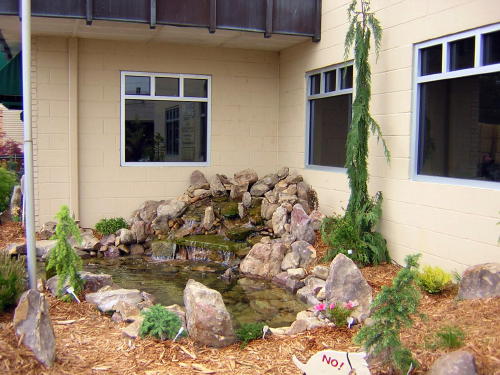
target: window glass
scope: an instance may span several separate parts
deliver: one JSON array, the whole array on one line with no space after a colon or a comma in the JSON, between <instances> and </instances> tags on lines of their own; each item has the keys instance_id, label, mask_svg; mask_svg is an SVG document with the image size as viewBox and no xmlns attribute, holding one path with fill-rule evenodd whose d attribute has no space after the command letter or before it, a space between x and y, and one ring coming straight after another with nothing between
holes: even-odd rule
<instances>
[{"instance_id":1,"label":"window glass","mask_svg":"<svg viewBox=\"0 0 500 375\"><path fill-rule=\"evenodd\" d=\"M313 99L309 101L310 109L310 126L309 164L321 166L340 167L345 167L346 142L348 129L351 117L351 112L352 94L346 94L317 99Z\"/></svg>"},{"instance_id":2,"label":"window glass","mask_svg":"<svg viewBox=\"0 0 500 375\"><path fill-rule=\"evenodd\" d=\"M208 90L207 89L207 80L205 79L191 79L186 78L185 80L184 78L184 96L191 97L199 97L203 98L207 97Z\"/></svg>"},{"instance_id":3,"label":"window glass","mask_svg":"<svg viewBox=\"0 0 500 375\"><path fill-rule=\"evenodd\" d=\"M432 74L441 73L442 69L442 44L439 45L420 49L420 75L428 75Z\"/></svg>"},{"instance_id":4,"label":"window glass","mask_svg":"<svg viewBox=\"0 0 500 375\"><path fill-rule=\"evenodd\" d=\"M137 76L127 75L125 78L125 94L130 95L150 95L150 77L146 76Z\"/></svg>"},{"instance_id":5,"label":"window glass","mask_svg":"<svg viewBox=\"0 0 500 375\"><path fill-rule=\"evenodd\" d=\"M484 65L488 65L493 64L500 63L500 31L489 33L483 35L483 55L482 59Z\"/></svg>"},{"instance_id":6,"label":"window glass","mask_svg":"<svg viewBox=\"0 0 500 375\"><path fill-rule=\"evenodd\" d=\"M336 90L336 70L332 70L324 73L325 85L325 92L331 92Z\"/></svg>"},{"instance_id":7,"label":"window glass","mask_svg":"<svg viewBox=\"0 0 500 375\"><path fill-rule=\"evenodd\" d=\"M319 94L320 92L320 87L321 75L319 74L315 74L311 76L310 77L310 94L312 95Z\"/></svg>"},{"instance_id":8,"label":"window glass","mask_svg":"<svg viewBox=\"0 0 500 375\"><path fill-rule=\"evenodd\" d=\"M340 69L340 81L341 79L340 89L345 89L352 88L353 86L353 66L351 65Z\"/></svg>"},{"instance_id":9,"label":"window glass","mask_svg":"<svg viewBox=\"0 0 500 375\"><path fill-rule=\"evenodd\" d=\"M418 148L418 173L427 175L493 181L500 181L500 72L487 74L475 75L459 78L420 83L419 143Z\"/></svg>"},{"instance_id":10,"label":"window glass","mask_svg":"<svg viewBox=\"0 0 500 375\"><path fill-rule=\"evenodd\" d=\"M474 36L470 38L462 39L457 41L449 42L449 70L453 71L463 69L470 68L474 67L474 60L475 40Z\"/></svg>"},{"instance_id":11,"label":"window glass","mask_svg":"<svg viewBox=\"0 0 500 375\"><path fill-rule=\"evenodd\" d=\"M179 96L179 78L163 77L156 77L155 86L156 95L161 96Z\"/></svg>"},{"instance_id":12,"label":"window glass","mask_svg":"<svg viewBox=\"0 0 500 375\"><path fill-rule=\"evenodd\" d=\"M145 100L125 99L125 162L207 162L207 103L164 100Z\"/></svg>"}]
</instances>

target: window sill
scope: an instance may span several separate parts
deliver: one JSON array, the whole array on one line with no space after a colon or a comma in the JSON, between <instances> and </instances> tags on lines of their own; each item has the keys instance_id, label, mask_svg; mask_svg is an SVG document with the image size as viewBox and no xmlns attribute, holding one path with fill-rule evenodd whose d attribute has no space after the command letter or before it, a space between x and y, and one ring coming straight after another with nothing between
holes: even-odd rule
<instances>
[{"instance_id":1,"label":"window sill","mask_svg":"<svg viewBox=\"0 0 500 375\"><path fill-rule=\"evenodd\" d=\"M500 190L500 182L497 182L485 180L475 180L465 179L446 177L442 177L426 175L415 175L412 179L413 181L422 182L426 182L440 184L470 187L487 189L496 190Z\"/></svg>"},{"instance_id":2,"label":"window sill","mask_svg":"<svg viewBox=\"0 0 500 375\"><path fill-rule=\"evenodd\" d=\"M315 170L327 172L343 173L343 174L347 173L347 169L343 167L339 167L325 166L318 165L306 164L305 167L305 169Z\"/></svg>"},{"instance_id":3,"label":"window sill","mask_svg":"<svg viewBox=\"0 0 500 375\"><path fill-rule=\"evenodd\" d=\"M120 165L122 167L206 167L211 165L208 161L206 162L121 162Z\"/></svg>"}]
</instances>

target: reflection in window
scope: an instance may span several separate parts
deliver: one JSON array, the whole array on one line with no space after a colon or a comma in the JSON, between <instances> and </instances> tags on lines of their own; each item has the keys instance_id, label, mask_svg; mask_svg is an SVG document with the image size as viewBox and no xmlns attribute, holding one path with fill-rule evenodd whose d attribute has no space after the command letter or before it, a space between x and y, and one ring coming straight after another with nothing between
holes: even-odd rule
<instances>
[{"instance_id":1,"label":"reflection in window","mask_svg":"<svg viewBox=\"0 0 500 375\"><path fill-rule=\"evenodd\" d=\"M196 79L184 78L184 96L191 97L198 97L203 98L207 97L207 79Z\"/></svg>"},{"instance_id":2,"label":"reflection in window","mask_svg":"<svg viewBox=\"0 0 500 375\"><path fill-rule=\"evenodd\" d=\"M469 76L461 78L434 81L420 84L420 98L418 160L418 173L426 175L495 181L500 181L500 72Z\"/></svg>"},{"instance_id":3,"label":"reflection in window","mask_svg":"<svg viewBox=\"0 0 500 375\"><path fill-rule=\"evenodd\" d=\"M144 76L125 76L125 94L130 95L150 95L150 77Z\"/></svg>"},{"instance_id":4,"label":"reflection in window","mask_svg":"<svg viewBox=\"0 0 500 375\"><path fill-rule=\"evenodd\" d=\"M161 96L179 96L179 78L163 77L156 77L156 88L155 86L156 95Z\"/></svg>"}]
</instances>

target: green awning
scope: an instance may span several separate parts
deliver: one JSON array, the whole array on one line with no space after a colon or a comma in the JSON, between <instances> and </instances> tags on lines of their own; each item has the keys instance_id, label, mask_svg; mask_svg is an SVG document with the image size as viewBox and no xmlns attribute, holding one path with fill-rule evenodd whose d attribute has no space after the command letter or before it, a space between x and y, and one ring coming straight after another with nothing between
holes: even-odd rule
<instances>
[{"instance_id":1,"label":"green awning","mask_svg":"<svg viewBox=\"0 0 500 375\"><path fill-rule=\"evenodd\" d=\"M0 70L0 102L9 109L22 109L22 57L20 52L4 66Z\"/></svg>"}]
</instances>

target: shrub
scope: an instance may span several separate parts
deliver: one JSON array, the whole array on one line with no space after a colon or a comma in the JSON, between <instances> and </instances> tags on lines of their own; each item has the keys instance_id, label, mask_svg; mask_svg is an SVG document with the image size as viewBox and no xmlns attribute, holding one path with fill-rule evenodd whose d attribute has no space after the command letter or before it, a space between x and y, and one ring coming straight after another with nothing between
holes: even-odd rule
<instances>
[{"instance_id":1,"label":"shrub","mask_svg":"<svg viewBox=\"0 0 500 375\"><path fill-rule=\"evenodd\" d=\"M10 199L13 189L17 182L16 175L12 172L0 166L0 212L4 211L9 208L10 203Z\"/></svg>"},{"instance_id":2,"label":"shrub","mask_svg":"<svg viewBox=\"0 0 500 375\"><path fill-rule=\"evenodd\" d=\"M411 327L413 323L411 316L417 312L420 296L419 292L414 285L417 277L418 259L419 255L408 255L406 259L407 266L398 272L390 287L384 286L372 303L372 316L373 324L362 327L354 339L355 343L362 344L365 350L376 356L382 354L386 361L401 372L406 374L410 368L418 365L411 353L400 341L400 332L403 327Z\"/></svg>"},{"instance_id":3,"label":"shrub","mask_svg":"<svg viewBox=\"0 0 500 375\"><path fill-rule=\"evenodd\" d=\"M418 278L417 282L420 287L424 290L431 294L440 293L448 287L452 279L452 275L438 267L424 266L423 271L418 274Z\"/></svg>"},{"instance_id":4,"label":"shrub","mask_svg":"<svg viewBox=\"0 0 500 375\"><path fill-rule=\"evenodd\" d=\"M449 325L441 328L435 334L435 347L444 348L449 349L458 348L464 345L465 336L465 332L460 328L456 326Z\"/></svg>"},{"instance_id":5,"label":"shrub","mask_svg":"<svg viewBox=\"0 0 500 375\"><path fill-rule=\"evenodd\" d=\"M63 288L67 284L73 288L76 295L83 289L83 282L80 277L78 272L82 270L82 264L81 260L69 242L69 238L73 238L77 243L81 243L82 239L78 228L75 222L70 215L68 206L62 206L56 217L58 221L53 239L57 240L56 246L50 253L48 263L46 267L47 273L55 272L58 277L57 294L61 298L63 294Z\"/></svg>"},{"instance_id":6,"label":"shrub","mask_svg":"<svg viewBox=\"0 0 500 375\"><path fill-rule=\"evenodd\" d=\"M331 321L338 327L343 327L347 326L347 319L352 313L355 308L358 304L354 302L350 301L342 304L338 303L332 303L327 307L325 303L321 303L313 307L317 311L324 312L330 321Z\"/></svg>"},{"instance_id":7,"label":"shrub","mask_svg":"<svg viewBox=\"0 0 500 375\"><path fill-rule=\"evenodd\" d=\"M23 291L25 286L25 279L26 273L23 258L13 259L11 257L7 252L0 252L0 313L5 308L16 303L16 300Z\"/></svg>"},{"instance_id":8,"label":"shrub","mask_svg":"<svg viewBox=\"0 0 500 375\"><path fill-rule=\"evenodd\" d=\"M262 338L263 334L264 323L260 322L255 323L248 323L242 324L240 328L235 331L237 337L241 342L241 348L243 348L251 341L257 339Z\"/></svg>"},{"instance_id":9,"label":"shrub","mask_svg":"<svg viewBox=\"0 0 500 375\"><path fill-rule=\"evenodd\" d=\"M180 318L174 313L157 304L148 309L147 311L143 311L144 320L140 328L139 333L141 337L150 336L163 340L170 339L174 339L179 331L182 325Z\"/></svg>"},{"instance_id":10,"label":"shrub","mask_svg":"<svg viewBox=\"0 0 500 375\"><path fill-rule=\"evenodd\" d=\"M102 219L97 223L95 227L96 231L103 235L107 235L112 234L114 233L120 229L124 228L128 228L128 225L124 218L120 217L117 218L103 219Z\"/></svg>"}]
</instances>

